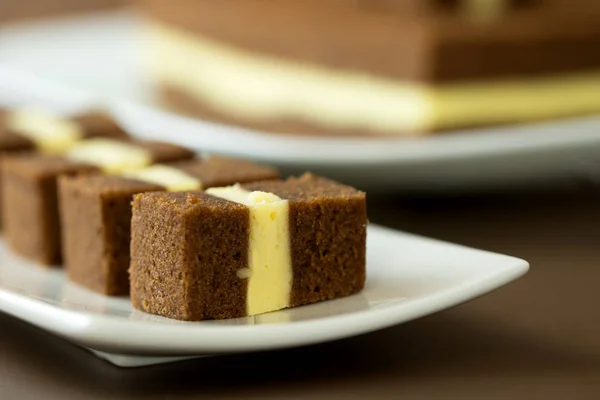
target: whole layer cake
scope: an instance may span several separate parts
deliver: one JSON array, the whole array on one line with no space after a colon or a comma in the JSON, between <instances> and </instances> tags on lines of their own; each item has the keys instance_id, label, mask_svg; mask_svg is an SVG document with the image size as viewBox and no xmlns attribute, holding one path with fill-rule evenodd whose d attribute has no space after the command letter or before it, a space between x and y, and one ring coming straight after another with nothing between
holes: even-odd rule
<instances>
[{"instance_id":1,"label":"whole layer cake","mask_svg":"<svg viewBox=\"0 0 600 400\"><path fill-rule=\"evenodd\" d=\"M461 128L570 117L600 112L600 23L600 3L592 0L249 0L140 0L141 7L149 22L145 28L148 72L161 90L168 105L178 110L216 121L283 133L407 135Z\"/></svg>"}]
</instances>

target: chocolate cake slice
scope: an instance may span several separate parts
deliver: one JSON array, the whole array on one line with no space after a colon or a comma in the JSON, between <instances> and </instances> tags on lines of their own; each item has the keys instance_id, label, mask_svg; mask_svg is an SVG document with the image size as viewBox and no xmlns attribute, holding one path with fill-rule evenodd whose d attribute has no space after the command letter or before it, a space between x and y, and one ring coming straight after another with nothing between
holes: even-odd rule
<instances>
[{"instance_id":1,"label":"chocolate cake slice","mask_svg":"<svg viewBox=\"0 0 600 400\"><path fill-rule=\"evenodd\" d=\"M35 144L31 139L14 132L6 126L6 116L7 114L6 110L0 109L0 159L8 154L14 154L35 151ZM2 164L0 161L0 210L2 206L2 193L3 185L1 184L2 168ZM3 222L0 218L0 224Z\"/></svg>"},{"instance_id":2,"label":"chocolate cake slice","mask_svg":"<svg viewBox=\"0 0 600 400\"><path fill-rule=\"evenodd\" d=\"M0 158L5 155L10 154L43 152L48 153L57 153L76 143L79 139L103 137L112 138L126 138L127 134L117 123L104 113L94 110L76 115L70 118L62 117L44 111L19 109L15 110L6 110L0 109ZM0 200L1 196L2 184L0 180ZM0 162L0 177L2 176Z\"/></svg>"},{"instance_id":3,"label":"chocolate cake slice","mask_svg":"<svg viewBox=\"0 0 600 400\"><path fill-rule=\"evenodd\" d=\"M56 182L57 175L65 175L86 174L100 172L97 168L91 165L74 162L57 157L37 155L4 157L2 172L2 217L4 225L5 240L14 251L27 258L46 265L55 265L60 263L60 228Z\"/></svg>"},{"instance_id":4,"label":"chocolate cake slice","mask_svg":"<svg viewBox=\"0 0 600 400\"><path fill-rule=\"evenodd\" d=\"M16 132L7 125L7 121L9 113L7 110L0 108L0 154L31 150L35 149L35 144L31 139Z\"/></svg>"},{"instance_id":5,"label":"chocolate cake slice","mask_svg":"<svg viewBox=\"0 0 600 400\"><path fill-rule=\"evenodd\" d=\"M109 139L89 139L73 146L64 157L31 154L5 157L2 169L3 201L2 214L5 222L4 233L9 244L17 253L46 265L56 265L61 263L61 248L57 181L60 176L108 172L124 171L158 162L165 162L192 158L195 153L182 147L166 143Z\"/></svg>"},{"instance_id":6,"label":"chocolate cake slice","mask_svg":"<svg viewBox=\"0 0 600 400\"><path fill-rule=\"evenodd\" d=\"M5 115L3 119L3 128L15 135L30 143L30 148L49 154L60 154L81 140L93 138L128 138L128 134L108 115L102 111L92 110L69 116L62 116L45 110L24 108L5 111Z\"/></svg>"},{"instance_id":7,"label":"chocolate cake slice","mask_svg":"<svg viewBox=\"0 0 600 400\"><path fill-rule=\"evenodd\" d=\"M94 176L64 177L60 180L59 191L62 225L64 265L71 280L97 292L108 295L129 295L129 277L128 272L130 257L131 202L134 194L153 191L178 190L199 190L214 186L274 179L279 177L278 172L272 168L247 161L220 157L213 157L208 159L184 161L168 164L160 164L116 176Z\"/></svg>"},{"instance_id":8,"label":"chocolate cake slice","mask_svg":"<svg viewBox=\"0 0 600 400\"><path fill-rule=\"evenodd\" d=\"M130 279L132 302L137 309L181 320L223 319L253 315L350 295L361 290L365 283L366 233L367 218L365 193L326 179L307 174L299 178L291 178L285 181L269 181L209 189L205 192L145 193L134 196L132 226Z\"/></svg>"}]
</instances>

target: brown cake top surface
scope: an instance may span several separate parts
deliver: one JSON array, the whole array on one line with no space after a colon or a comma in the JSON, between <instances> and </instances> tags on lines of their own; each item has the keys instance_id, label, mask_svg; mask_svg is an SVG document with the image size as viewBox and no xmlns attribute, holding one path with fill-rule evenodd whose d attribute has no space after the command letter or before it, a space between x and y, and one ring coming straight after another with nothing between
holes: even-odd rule
<instances>
[{"instance_id":1,"label":"brown cake top surface","mask_svg":"<svg viewBox=\"0 0 600 400\"><path fill-rule=\"evenodd\" d=\"M106 194L127 192L127 193L139 191L158 191L163 189L161 186L145 182L113 175L87 175L83 176L65 176L61 177L61 184L66 185L72 188L76 188L80 193L101 194Z\"/></svg>"},{"instance_id":2,"label":"brown cake top surface","mask_svg":"<svg viewBox=\"0 0 600 400\"><path fill-rule=\"evenodd\" d=\"M173 167L183 171L189 175L200 180L204 188L219 186L230 185L234 183L241 183L280 178L279 172L275 168L240 159L216 156L212 156L204 160L193 160L181 161L168 164Z\"/></svg>"},{"instance_id":3,"label":"brown cake top surface","mask_svg":"<svg viewBox=\"0 0 600 400\"><path fill-rule=\"evenodd\" d=\"M155 212L159 213L164 211L175 214L185 214L199 207L222 211L223 210L234 210L245 209L246 207L240 204L228 201L217 197L211 196L203 192L197 191L193 192L148 192L134 195L134 202L137 204L151 204L156 208Z\"/></svg>"},{"instance_id":4,"label":"brown cake top surface","mask_svg":"<svg viewBox=\"0 0 600 400\"><path fill-rule=\"evenodd\" d=\"M21 135L15 133L6 127L6 116L7 112L4 108L0 107L0 153L5 151L26 150L34 147L35 145L31 140Z\"/></svg>"},{"instance_id":5,"label":"brown cake top surface","mask_svg":"<svg viewBox=\"0 0 600 400\"><path fill-rule=\"evenodd\" d=\"M261 191L273 193L282 198L292 201L312 201L326 199L361 199L366 197L365 193L350 186L344 185L329 179L308 173L298 177L291 177L283 181L276 180L261 182L256 182L242 185L243 188L250 191Z\"/></svg>"},{"instance_id":6,"label":"brown cake top surface","mask_svg":"<svg viewBox=\"0 0 600 400\"><path fill-rule=\"evenodd\" d=\"M0 115L0 153L5 151L9 151L26 150L35 148L35 143L27 137L18 134L14 132L9 129L3 124L2 118Z\"/></svg>"},{"instance_id":7,"label":"brown cake top surface","mask_svg":"<svg viewBox=\"0 0 600 400\"><path fill-rule=\"evenodd\" d=\"M96 110L92 110L75 115L71 119L82 127L85 138L99 137L118 138L125 138L129 137L123 128L110 116L104 112Z\"/></svg>"},{"instance_id":8,"label":"brown cake top surface","mask_svg":"<svg viewBox=\"0 0 600 400\"><path fill-rule=\"evenodd\" d=\"M166 163L181 160L193 159L195 156L195 152L185 147L170 143L160 141L146 140L136 140L131 143L144 149L149 152L152 158L154 163Z\"/></svg>"},{"instance_id":9,"label":"brown cake top surface","mask_svg":"<svg viewBox=\"0 0 600 400\"><path fill-rule=\"evenodd\" d=\"M97 167L81 162L77 162L59 157L34 154L25 154L27 155L7 156L2 160L4 170L21 176L33 178L40 178L48 176L52 176L63 173L84 172L89 172L100 171Z\"/></svg>"}]
</instances>

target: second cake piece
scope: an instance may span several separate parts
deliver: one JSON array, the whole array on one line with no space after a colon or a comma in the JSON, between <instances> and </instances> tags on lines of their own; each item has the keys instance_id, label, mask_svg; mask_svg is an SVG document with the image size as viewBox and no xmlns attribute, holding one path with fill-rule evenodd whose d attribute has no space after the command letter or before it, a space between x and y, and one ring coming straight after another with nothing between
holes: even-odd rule
<instances>
[{"instance_id":1,"label":"second cake piece","mask_svg":"<svg viewBox=\"0 0 600 400\"><path fill-rule=\"evenodd\" d=\"M274 179L280 176L275 169L247 161L220 157L212 157L205 160L191 160L153 166L116 176L95 176L63 177L59 185L62 224L64 265L70 280L102 294L111 295L129 295L129 281L131 202L134 194L153 191L200 190L214 186Z\"/></svg>"}]
</instances>

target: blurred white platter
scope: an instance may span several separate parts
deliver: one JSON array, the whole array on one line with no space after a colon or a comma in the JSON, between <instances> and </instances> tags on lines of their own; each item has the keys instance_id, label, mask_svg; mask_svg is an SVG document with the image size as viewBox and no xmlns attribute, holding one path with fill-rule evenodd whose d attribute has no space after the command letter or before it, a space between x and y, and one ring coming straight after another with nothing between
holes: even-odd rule
<instances>
[{"instance_id":1,"label":"blurred white platter","mask_svg":"<svg viewBox=\"0 0 600 400\"><path fill-rule=\"evenodd\" d=\"M136 28L140 23L131 12L114 12L83 17L52 20L41 23L0 27L0 104L33 103L71 109L83 100L105 103L137 135L174 141L204 151L241 156L275 164L293 173L309 170L335 178L368 190L419 190L480 189L565 179L600 158L600 116L557 122L473 130L422 138L404 139L382 138L328 138L293 136L280 136L209 123L176 115L157 108L152 98L152 93L137 64Z\"/></svg>"},{"instance_id":2,"label":"blurred white platter","mask_svg":"<svg viewBox=\"0 0 600 400\"><path fill-rule=\"evenodd\" d=\"M174 360L166 357L207 355L275 349L325 342L371 332L433 313L475 298L500 287L525 274L529 267L527 262L516 258L473 249L371 225L368 229L367 252L367 281L364 291L354 296L252 317L218 321L186 322L168 319L133 310L128 298L110 298L90 292L66 281L64 273L60 269L46 270L12 255L0 240L0 310L93 350L98 356L123 366L136 366Z\"/></svg>"}]
</instances>

